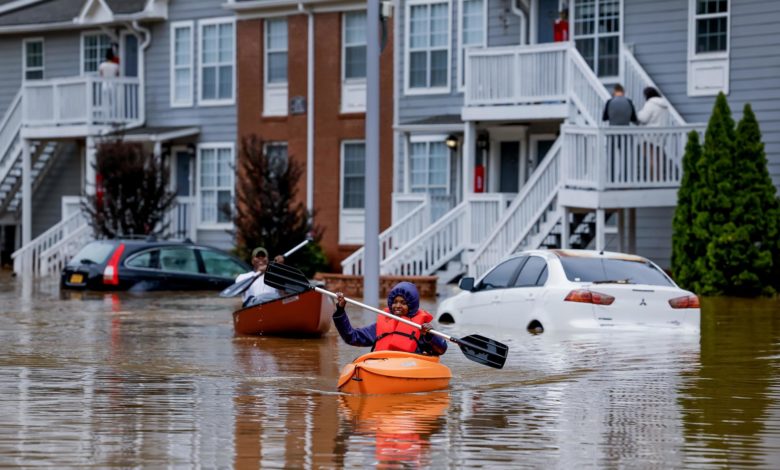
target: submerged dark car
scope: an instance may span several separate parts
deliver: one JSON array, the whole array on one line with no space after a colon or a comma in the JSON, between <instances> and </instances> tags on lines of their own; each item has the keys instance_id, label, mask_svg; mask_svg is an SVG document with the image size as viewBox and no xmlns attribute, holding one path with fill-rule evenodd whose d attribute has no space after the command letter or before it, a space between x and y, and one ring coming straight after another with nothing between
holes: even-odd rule
<instances>
[{"instance_id":1,"label":"submerged dark car","mask_svg":"<svg viewBox=\"0 0 780 470\"><path fill-rule=\"evenodd\" d=\"M69 289L121 290L145 291L150 290L221 290L234 283L237 274L251 271L250 265L219 249L187 242L124 240L99 240L88 243L68 262L61 275L61 287Z\"/></svg>"}]
</instances>

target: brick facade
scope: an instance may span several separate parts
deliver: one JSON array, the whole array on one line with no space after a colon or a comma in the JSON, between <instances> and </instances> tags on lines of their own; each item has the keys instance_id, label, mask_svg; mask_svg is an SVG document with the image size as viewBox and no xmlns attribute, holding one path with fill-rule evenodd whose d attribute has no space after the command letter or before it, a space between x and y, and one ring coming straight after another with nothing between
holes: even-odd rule
<instances>
[{"instance_id":1,"label":"brick facade","mask_svg":"<svg viewBox=\"0 0 780 470\"><path fill-rule=\"evenodd\" d=\"M340 176L340 150L342 140L363 140L365 133L365 114L340 114L342 13L335 12L314 14L315 53L314 88L314 207L316 211L315 222L325 229L321 244L335 273L341 271L340 262L360 246L339 244ZM237 21L238 93L238 140L255 134L265 141L287 141L289 157L301 163L306 169L306 153L307 115L303 114L274 117L263 117L263 19ZM393 88L392 83L393 45L390 39L380 58L381 97L380 102L380 231L390 226L393 165L392 131L393 113ZM288 99L299 95L307 98L307 49L308 19L305 14L288 15ZM306 201L306 177L305 172L299 183L298 197Z\"/></svg>"}]
</instances>

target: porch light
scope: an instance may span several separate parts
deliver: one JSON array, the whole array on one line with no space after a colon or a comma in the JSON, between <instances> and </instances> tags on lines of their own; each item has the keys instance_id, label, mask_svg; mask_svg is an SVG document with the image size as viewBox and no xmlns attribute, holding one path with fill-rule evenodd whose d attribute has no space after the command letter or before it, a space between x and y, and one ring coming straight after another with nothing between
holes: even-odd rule
<instances>
[{"instance_id":1,"label":"porch light","mask_svg":"<svg viewBox=\"0 0 780 470\"><path fill-rule=\"evenodd\" d=\"M445 141L446 145L452 150L456 149L458 145L458 139L455 135L451 134L449 135L448 135Z\"/></svg>"}]
</instances>

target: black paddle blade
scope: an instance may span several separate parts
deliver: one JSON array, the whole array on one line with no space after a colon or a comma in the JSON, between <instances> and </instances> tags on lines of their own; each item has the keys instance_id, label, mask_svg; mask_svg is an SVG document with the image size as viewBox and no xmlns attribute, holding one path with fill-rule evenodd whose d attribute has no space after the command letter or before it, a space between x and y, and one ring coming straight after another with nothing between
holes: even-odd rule
<instances>
[{"instance_id":1,"label":"black paddle blade","mask_svg":"<svg viewBox=\"0 0 780 470\"><path fill-rule=\"evenodd\" d=\"M475 362L495 368L500 369L504 366L508 353L508 347L502 343L480 335L475 334L460 338L451 338L458 345L466 357Z\"/></svg>"},{"instance_id":2,"label":"black paddle blade","mask_svg":"<svg viewBox=\"0 0 780 470\"><path fill-rule=\"evenodd\" d=\"M258 275L256 275L234 284L226 288L220 292L219 297L233 297L237 295L242 294L245 290L249 288L252 283L257 279Z\"/></svg>"},{"instance_id":3,"label":"black paddle blade","mask_svg":"<svg viewBox=\"0 0 780 470\"><path fill-rule=\"evenodd\" d=\"M272 262L269 265L265 274L264 282L273 288L283 290L289 293L301 293L314 288L304 274L296 268L291 266Z\"/></svg>"}]
</instances>

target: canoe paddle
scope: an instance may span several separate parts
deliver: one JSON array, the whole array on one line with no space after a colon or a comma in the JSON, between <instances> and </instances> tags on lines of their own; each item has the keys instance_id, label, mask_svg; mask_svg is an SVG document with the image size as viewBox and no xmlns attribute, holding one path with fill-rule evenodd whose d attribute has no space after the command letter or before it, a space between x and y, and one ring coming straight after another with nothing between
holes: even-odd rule
<instances>
[{"instance_id":1,"label":"canoe paddle","mask_svg":"<svg viewBox=\"0 0 780 470\"><path fill-rule=\"evenodd\" d=\"M508 347L504 344L489 338L476 334L467 336L463 338L456 338L432 329L429 332L458 345L465 356L472 361L495 368L501 369L506 361L508 353ZM322 294L335 298L337 294L311 284L303 273L295 267L271 262L266 272L265 283L269 286L289 292L300 293L310 290L314 290ZM420 325L409 320L345 297L346 302L388 317L414 327L421 329Z\"/></svg>"},{"instance_id":2,"label":"canoe paddle","mask_svg":"<svg viewBox=\"0 0 780 470\"><path fill-rule=\"evenodd\" d=\"M224 289L219 295L221 297L233 297L241 294L247 290L263 273L259 273L232 285ZM282 256L286 258L310 242L312 238L308 236L305 240L286 252Z\"/></svg>"}]
</instances>

